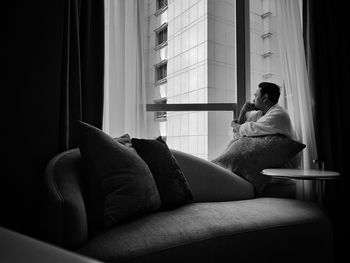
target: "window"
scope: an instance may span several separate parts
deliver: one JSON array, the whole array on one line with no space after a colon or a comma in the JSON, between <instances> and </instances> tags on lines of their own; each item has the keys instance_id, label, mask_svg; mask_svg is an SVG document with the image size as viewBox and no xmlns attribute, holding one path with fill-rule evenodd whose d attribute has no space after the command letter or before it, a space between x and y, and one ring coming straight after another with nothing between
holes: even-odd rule
<instances>
[{"instance_id":1,"label":"window","mask_svg":"<svg viewBox=\"0 0 350 263\"><path fill-rule=\"evenodd\" d=\"M157 11L158 11L165 8L167 6L167 2L169 1L166 0L156 0L156 7Z\"/></svg>"},{"instance_id":2,"label":"window","mask_svg":"<svg viewBox=\"0 0 350 263\"><path fill-rule=\"evenodd\" d=\"M155 111L155 115L154 117L156 121L166 121L167 119L167 112L165 111L157 111L156 113ZM154 100L154 104L165 104L167 103L167 99L166 98L162 98L158 100Z\"/></svg>"},{"instance_id":3,"label":"window","mask_svg":"<svg viewBox=\"0 0 350 263\"><path fill-rule=\"evenodd\" d=\"M252 98L258 83L262 81L273 81L280 85L280 66L276 61L278 54L275 30L276 25L274 4L276 0L232 0L218 1L214 0L174 1L168 1L148 0L158 10L166 7L166 11L162 10L162 16L153 16L154 9L149 8L148 19L150 28L148 37L149 85L147 91L148 101L154 101L154 97L166 97L166 103L147 104L147 109L151 115L148 119L154 122L159 118L151 116L155 113L161 120L164 115L163 121L158 122L162 136L166 136L169 147L191 153L205 159L212 159L224 150L232 138L231 122L238 114L245 101Z\"/></svg>"},{"instance_id":4,"label":"window","mask_svg":"<svg viewBox=\"0 0 350 263\"><path fill-rule=\"evenodd\" d=\"M155 65L156 81L156 83L162 82L166 80L167 74L167 62L165 61L163 61Z\"/></svg>"},{"instance_id":5,"label":"window","mask_svg":"<svg viewBox=\"0 0 350 263\"><path fill-rule=\"evenodd\" d=\"M164 1L149 0L150 6L147 21L149 21L148 46L147 50L149 79L147 91L147 100L155 103L146 105L149 115L150 126L158 125L162 136L166 136L169 147L191 153L205 159L210 159L223 150L231 139L232 131L228 125L232 120L237 101L236 46L235 12L236 0L218 1L206 0L184 1L170 1L166 9L161 16L153 16L152 4L157 10L165 5ZM159 104L154 98L167 97L166 103ZM209 7L214 4L215 8Z\"/></svg>"},{"instance_id":6,"label":"window","mask_svg":"<svg viewBox=\"0 0 350 263\"><path fill-rule=\"evenodd\" d=\"M164 46L167 42L167 24L163 24L162 26L155 31L156 37L156 42L155 44L156 48L159 48Z\"/></svg>"}]
</instances>

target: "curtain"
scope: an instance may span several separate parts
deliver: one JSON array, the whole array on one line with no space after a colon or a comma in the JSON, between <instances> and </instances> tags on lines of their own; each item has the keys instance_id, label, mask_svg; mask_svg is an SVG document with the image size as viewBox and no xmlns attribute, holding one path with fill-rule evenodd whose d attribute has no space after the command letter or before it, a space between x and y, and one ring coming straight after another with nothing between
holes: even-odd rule
<instances>
[{"instance_id":1,"label":"curtain","mask_svg":"<svg viewBox=\"0 0 350 263\"><path fill-rule=\"evenodd\" d=\"M77 143L76 120L82 119L96 126L102 126L103 67L104 53L104 14L103 1L99 0L51 0L49 4L46 0L9 2L2 7L5 14L2 33L4 47L2 55L2 62L5 66L2 81L3 116L2 123L5 134L2 146L5 157L2 168L0 190L0 225L36 237L41 237L40 225L42 218L40 214L41 194L44 170L48 162L53 156L66 149L74 147Z\"/></svg>"},{"instance_id":2,"label":"curtain","mask_svg":"<svg viewBox=\"0 0 350 263\"><path fill-rule=\"evenodd\" d=\"M303 39L301 11L299 1L281 0L276 1L278 43L279 47L283 78L286 95L286 107L291 117L292 122L296 132L298 140L307 145L302 154L302 161L301 166L305 169L309 169L313 167L313 160L317 158L317 152L315 136L314 121L312 108L313 102L311 95L311 88L309 83ZM311 184L307 182L299 182L297 186L297 197L307 199L312 198L311 193Z\"/></svg>"},{"instance_id":3,"label":"curtain","mask_svg":"<svg viewBox=\"0 0 350 263\"><path fill-rule=\"evenodd\" d=\"M333 169L343 174L348 170L346 148L348 144L348 133L344 122L347 118L348 106L346 101L348 88L347 88L349 69L349 56L347 40L348 33L344 28L346 17L346 9L343 4L328 2L322 2L322 6L317 1L309 0L304 3L305 15L304 23L307 53L309 61L308 66L310 73L310 80L315 84L315 106L316 128L316 134L319 158L325 161L326 169ZM326 18L324 16L325 12L328 14Z\"/></svg>"},{"instance_id":4,"label":"curtain","mask_svg":"<svg viewBox=\"0 0 350 263\"><path fill-rule=\"evenodd\" d=\"M104 61L104 4L103 0L65 0L64 19L62 77L61 104L60 134L59 145L61 151L73 148L78 146L77 127L77 120L81 120L102 129L103 100L103 83Z\"/></svg>"},{"instance_id":5,"label":"curtain","mask_svg":"<svg viewBox=\"0 0 350 263\"><path fill-rule=\"evenodd\" d=\"M319 159L324 160L326 170L333 170L338 172L342 175L342 179L327 181L326 188L326 200L324 207L332 221L334 237L335 262L342 262L343 258L347 256L347 244L346 240L349 232L349 215L345 212L348 208L348 197L349 177L350 171L348 152L349 138L347 126L348 114L348 78L350 70L349 65L350 58L348 50L348 31L346 26L348 21L348 9L345 2L332 1L304 0L304 37L306 41L306 46L310 80L314 83L316 128L316 136L317 148Z\"/></svg>"},{"instance_id":6,"label":"curtain","mask_svg":"<svg viewBox=\"0 0 350 263\"><path fill-rule=\"evenodd\" d=\"M146 21L144 21L144 5L143 1L137 0L106 0L106 20L105 37L106 41L105 62L105 92L104 113L103 130L112 136L115 137L128 133L131 137L147 137L146 93L146 62L144 54L144 32L146 32Z\"/></svg>"}]
</instances>

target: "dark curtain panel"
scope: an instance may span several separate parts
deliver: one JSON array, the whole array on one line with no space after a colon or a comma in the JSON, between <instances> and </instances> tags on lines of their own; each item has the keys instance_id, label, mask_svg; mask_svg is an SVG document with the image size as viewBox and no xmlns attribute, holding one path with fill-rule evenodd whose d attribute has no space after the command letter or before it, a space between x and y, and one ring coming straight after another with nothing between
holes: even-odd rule
<instances>
[{"instance_id":1,"label":"dark curtain panel","mask_svg":"<svg viewBox=\"0 0 350 263\"><path fill-rule=\"evenodd\" d=\"M40 236L40 192L45 167L52 157L62 151L77 146L78 141L76 129L76 122L81 119L98 127L102 126L104 44L104 0L38 0L36 1L9 1L3 6L2 39L4 47L1 53L2 67L2 129L4 133L2 148L3 153L0 181L0 225L33 236Z\"/></svg>"},{"instance_id":2,"label":"dark curtain panel","mask_svg":"<svg viewBox=\"0 0 350 263\"><path fill-rule=\"evenodd\" d=\"M345 251L343 240L345 236L345 232L349 229L345 211L347 205L345 201L348 197L345 191L349 185L349 160L347 152L348 140L349 135L346 125L348 121L348 112L349 102L347 102L349 85L349 48L346 40L348 16L345 3L337 1L304 0L304 35L310 80L313 85L316 137L319 159L325 161L326 170L334 170L342 173L343 179L327 183L327 196L326 209L332 219L335 233L335 245L337 259L341 258L341 251Z\"/></svg>"},{"instance_id":3,"label":"dark curtain panel","mask_svg":"<svg viewBox=\"0 0 350 263\"><path fill-rule=\"evenodd\" d=\"M97 1L89 0L66 0L64 14L64 35L62 73L61 119L60 132L60 149L65 150L76 147L78 143L76 124L78 120L82 120L102 129L103 99L103 84L104 50L104 5L102 0Z\"/></svg>"}]
</instances>

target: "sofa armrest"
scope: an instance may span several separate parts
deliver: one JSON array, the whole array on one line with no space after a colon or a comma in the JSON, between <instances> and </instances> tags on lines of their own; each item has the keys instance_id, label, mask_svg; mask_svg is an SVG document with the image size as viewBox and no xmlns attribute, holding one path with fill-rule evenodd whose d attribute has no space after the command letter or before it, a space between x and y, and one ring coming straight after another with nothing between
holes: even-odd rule
<instances>
[{"instance_id":1,"label":"sofa armrest","mask_svg":"<svg viewBox=\"0 0 350 263\"><path fill-rule=\"evenodd\" d=\"M41 207L42 211L41 226L46 241L65 248L72 249L80 247L88 239L88 232L87 217L83 195L83 186L81 178L82 170L80 151L77 148L60 153L51 159L46 168L44 178L44 188L42 192L42 203Z\"/></svg>"},{"instance_id":2,"label":"sofa armrest","mask_svg":"<svg viewBox=\"0 0 350 263\"><path fill-rule=\"evenodd\" d=\"M0 243L1 245L0 262L14 262L18 263L27 262L44 262L57 263L61 262L80 263L102 263L101 261L77 254L69 251L44 242L16 232L5 228L0 227Z\"/></svg>"},{"instance_id":3,"label":"sofa armrest","mask_svg":"<svg viewBox=\"0 0 350 263\"><path fill-rule=\"evenodd\" d=\"M211 162L177 150L171 149L171 151L175 157L190 186L194 197L194 201L199 202L222 201L240 200L254 198L254 190L253 185L237 175Z\"/></svg>"}]
</instances>

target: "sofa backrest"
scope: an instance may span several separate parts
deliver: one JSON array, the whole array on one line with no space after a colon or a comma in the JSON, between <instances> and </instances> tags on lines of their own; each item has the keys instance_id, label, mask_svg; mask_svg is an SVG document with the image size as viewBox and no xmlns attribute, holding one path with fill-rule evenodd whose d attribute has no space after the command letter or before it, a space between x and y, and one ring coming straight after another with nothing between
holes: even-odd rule
<instances>
[{"instance_id":1,"label":"sofa backrest","mask_svg":"<svg viewBox=\"0 0 350 263\"><path fill-rule=\"evenodd\" d=\"M49 242L62 247L70 249L76 249L86 242L88 237L88 230L86 210L83 195L83 176L82 161L79 149L73 149L64 152L54 157L48 164L45 171L44 180L44 184L42 213L42 221L41 225L43 228L44 238Z\"/></svg>"},{"instance_id":2,"label":"sofa backrest","mask_svg":"<svg viewBox=\"0 0 350 263\"><path fill-rule=\"evenodd\" d=\"M88 239L88 223L85 202L87 196L83 196L86 183L83 162L78 148L58 154L48 164L45 171L43 198L43 214L41 223L46 241L65 248L72 249L76 249L82 246ZM186 153L171 149L179 165L190 185L195 202L239 200L254 198L254 193L253 186L242 178L223 168L212 163Z\"/></svg>"}]
</instances>

